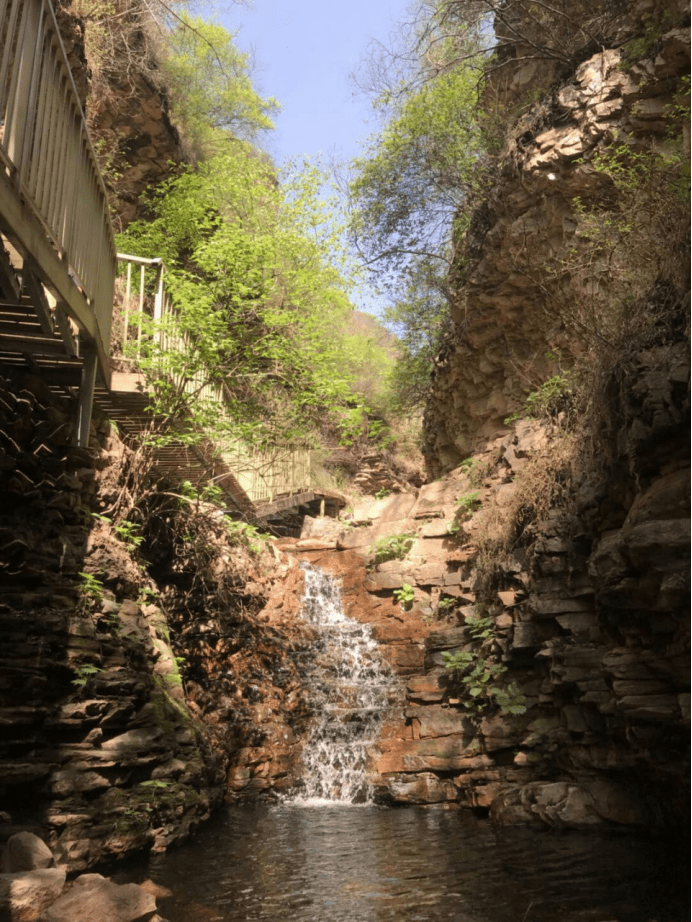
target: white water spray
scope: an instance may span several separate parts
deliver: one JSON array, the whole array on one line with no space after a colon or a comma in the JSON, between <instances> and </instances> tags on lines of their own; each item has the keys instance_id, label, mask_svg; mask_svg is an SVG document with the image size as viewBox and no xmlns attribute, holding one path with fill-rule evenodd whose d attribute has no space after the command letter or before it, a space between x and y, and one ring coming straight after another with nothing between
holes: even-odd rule
<instances>
[{"instance_id":1,"label":"white water spray","mask_svg":"<svg viewBox=\"0 0 692 922\"><path fill-rule=\"evenodd\" d=\"M371 802L373 792L367 776L368 762L372 748L377 740L388 705L396 695L397 684L382 659L369 627L345 616L338 587L333 579L318 569L304 563L300 566L305 572L304 615L320 632L309 667L316 711L312 728L303 750L304 790L291 802L306 805L328 802L348 804Z\"/></svg>"}]
</instances>

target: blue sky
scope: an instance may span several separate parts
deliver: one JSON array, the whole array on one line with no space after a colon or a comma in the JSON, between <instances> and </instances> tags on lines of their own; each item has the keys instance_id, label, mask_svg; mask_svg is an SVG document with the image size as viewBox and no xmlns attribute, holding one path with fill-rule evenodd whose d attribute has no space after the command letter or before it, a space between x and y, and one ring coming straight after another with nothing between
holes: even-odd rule
<instances>
[{"instance_id":1,"label":"blue sky","mask_svg":"<svg viewBox=\"0 0 692 922\"><path fill-rule=\"evenodd\" d=\"M254 52L255 69L252 75L253 84L261 95L275 97L283 107L276 120L276 130L262 140L262 145L279 165L285 157L322 154L325 165L332 159L349 160L360 152L359 144L378 127L368 99L354 90L348 77L357 67L372 39L387 44L390 34L405 17L411 0L254 0L252 7L234 6L218 19L229 32L236 33L235 44L240 50ZM385 303L367 283L351 293L351 299L358 309L380 316Z\"/></svg>"},{"instance_id":2,"label":"blue sky","mask_svg":"<svg viewBox=\"0 0 692 922\"><path fill-rule=\"evenodd\" d=\"M229 31L239 30L235 44L243 51L254 49L257 67L252 80L263 95L276 97L282 106L275 131L265 145L278 162L286 155L319 154L347 160L358 153L357 141L365 139L377 126L373 120L369 126L370 106L365 98L355 96L348 79L349 73L355 69L371 38L385 41L397 22L404 17L408 0L256 0L251 8L235 6L219 19Z\"/></svg>"}]
</instances>

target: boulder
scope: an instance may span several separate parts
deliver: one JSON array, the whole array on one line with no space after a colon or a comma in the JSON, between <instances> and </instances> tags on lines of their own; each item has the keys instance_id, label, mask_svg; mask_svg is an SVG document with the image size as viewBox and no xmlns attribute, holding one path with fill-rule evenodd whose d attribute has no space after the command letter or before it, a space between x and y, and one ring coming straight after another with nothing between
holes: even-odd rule
<instances>
[{"instance_id":1,"label":"boulder","mask_svg":"<svg viewBox=\"0 0 692 922\"><path fill-rule=\"evenodd\" d=\"M10 873L14 873L55 867L55 860L50 850L39 837L29 832L20 832L10 837L7 843L6 862L6 870Z\"/></svg>"},{"instance_id":2,"label":"boulder","mask_svg":"<svg viewBox=\"0 0 692 922\"><path fill-rule=\"evenodd\" d=\"M66 876L65 871L54 868L42 868L15 873L0 874L0 918L8 919L12 922L31 922L45 918L44 911L57 900L64 887ZM76 922L76 918L69 921Z\"/></svg>"},{"instance_id":3,"label":"boulder","mask_svg":"<svg viewBox=\"0 0 692 922\"><path fill-rule=\"evenodd\" d=\"M85 874L78 877L72 888L52 905L45 914L45 922L149 922L156 916L156 901L154 896L135 884L118 885L98 874Z\"/></svg>"}]
</instances>

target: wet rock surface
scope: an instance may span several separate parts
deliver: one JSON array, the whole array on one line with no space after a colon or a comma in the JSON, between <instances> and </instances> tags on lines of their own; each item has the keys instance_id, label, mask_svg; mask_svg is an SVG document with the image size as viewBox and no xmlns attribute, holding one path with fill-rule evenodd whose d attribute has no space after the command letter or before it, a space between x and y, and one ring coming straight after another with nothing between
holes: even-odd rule
<instances>
[{"instance_id":1,"label":"wet rock surface","mask_svg":"<svg viewBox=\"0 0 692 922\"><path fill-rule=\"evenodd\" d=\"M373 767L380 800L395 803L442 803L488 809L499 824L530 823L586 827L603 823L639 826L675 824L687 812L689 753L689 467L684 426L672 423L687 413L687 392L671 385L690 373L681 374L682 351L672 348L664 365L660 356L642 355L629 424L632 434L647 432L630 457L629 470L618 467L598 477L581 469L578 455L571 460L575 500L554 508L495 561L492 580L483 573L482 543L493 534L532 465L548 459L560 434L547 423L527 420L444 480L423 486L417 494L366 500L349 527L328 547L309 538L292 543L290 551L340 577L347 613L373 624L373 635L406 686L406 707L389 717ZM467 619L481 615L492 620L492 654L506 670L500 684L517 683L526 711L514 716L491 706L482 711L469 710L446 665L445 655L480 651ZM374 565L375 548L402 535L412 536L405 553ZM410 604L399 604L393 594L410 588ZM655 442L660 466L653 462L648 446Z\"/></svg>"}]
</instances>

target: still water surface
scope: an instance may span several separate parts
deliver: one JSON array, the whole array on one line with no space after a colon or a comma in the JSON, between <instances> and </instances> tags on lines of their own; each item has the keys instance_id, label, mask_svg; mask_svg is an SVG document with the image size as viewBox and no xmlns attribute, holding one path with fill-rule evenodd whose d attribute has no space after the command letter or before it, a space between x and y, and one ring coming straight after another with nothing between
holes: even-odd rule
<instances>
[{"instance_id":1,"label":"still water surface","mask_svg":"<svg viewBox=\"0 0 692 922\"><path fill-rule=\"evenodd\" d=\"M670 842L629 836L519 829L495 830L488 821L468 814L429 809L324 804L311 807L288 805L273 807L229 808L205 827L192 843L155 859L130 880L148 877L174 891L173 898L160 902L160 912L170 922L452 922L680 922L688 921L687 857Z\"/></svg>"}]
</instances>

